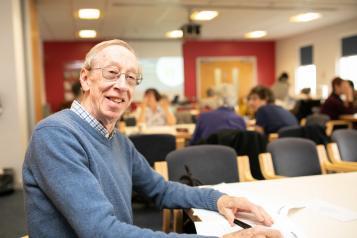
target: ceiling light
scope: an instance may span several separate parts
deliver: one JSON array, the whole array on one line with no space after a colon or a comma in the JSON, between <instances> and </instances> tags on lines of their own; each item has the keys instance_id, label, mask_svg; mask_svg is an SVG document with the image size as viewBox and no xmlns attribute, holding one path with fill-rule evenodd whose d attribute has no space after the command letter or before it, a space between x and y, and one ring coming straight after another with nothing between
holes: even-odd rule
<instances>
[{"instance_id":1,"label":"ceiling light","mask_svg":"<svg viewBox=\"0 0 357 238\"><path fill-rule=\"evenodd\" d=\"M191 15L191 20L206 21L212 20L214 18L218 15L218 12L216 11L209 11L205 10L203 11L194 11Z\"/></svg>"},{"instance_id":2,"label":"ceiling light","mask_svg":"<svg viewBox=\"0 0 357 238\"><path fill-rule=\"evenodd\" d=\"M246 39L247 38L259 38L263 37L267 35L267 32L266 31L262 31L258 30L260 31L255 31L249 32L244 35Z\"/></svg>"},{"instance_id":3,"label":"ceiling light","mask_svg":"<svg viewBox=\"0 0 357 238\"><path fill-rule=\"evenodd\" d=\"M290 17L290 22L306 22L315 20L321 17L321 14L316 12L310 12L306 13L300 14Z\"/></svg>"},{"instance_id":4,"label":"ceiling light","mask_svg":"<svg viewBox=\"0 0 357 238\"><path fill-rule=\"evenodd\" d=\"M80 30L79 33L79 37L82 38L95 38L97 33L96 32L95 30Z\"/></svg>"},{"instance_id":5,"label":"ceiling light","mask_svg":"<svg viewBox=\"0 0 357 238\"><path fill-rule=\"evenodd\" d=\"M100 16L100 10L98 9L81 9L78 11L78 15L80 19L98 19Z\"/></svg>"},{"instance_id":6,"label":"ceiling light","mask_svg":"<svg viewBox=\"0 0 357 238\"><path fill-rule=\"evenodd\" d=\"M166 32L165 36L169 38L182 38L183 36L183 31L181 30L175 30L167 32Z\"/></svg>"}]
</instances>

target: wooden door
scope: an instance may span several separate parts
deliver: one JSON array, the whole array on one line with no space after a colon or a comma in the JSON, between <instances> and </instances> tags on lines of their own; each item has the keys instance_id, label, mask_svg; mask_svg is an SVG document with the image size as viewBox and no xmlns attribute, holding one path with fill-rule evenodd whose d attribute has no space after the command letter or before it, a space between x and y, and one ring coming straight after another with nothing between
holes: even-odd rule
<instances>
[{"instance_id":1,"label":"wooden door","mask_svg":"<svg viewBox=\"0 0 357 238\"><path fill-rule=\"evenodd\" d=\"M212 88L222 83L226 83L231 84L236 88L238 98L246 97L250 90L256 83L256 65L255 67L256 61L254 57L239 57L227 58L212 57L208 58L200 58L198 61L198 80L197 95L198 99L206 97L206 93L207 89Z\"/></svg>"}]
</instances>

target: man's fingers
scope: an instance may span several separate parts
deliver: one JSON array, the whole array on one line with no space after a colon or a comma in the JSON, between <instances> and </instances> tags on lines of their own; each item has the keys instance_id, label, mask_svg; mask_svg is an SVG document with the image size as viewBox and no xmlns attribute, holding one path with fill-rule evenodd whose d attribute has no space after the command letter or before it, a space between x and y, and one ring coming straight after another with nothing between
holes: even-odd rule
<instances>
[{"instance_id":1,"label":"man's fingers","mask_svg":"<svg viewBox=\"0 0 357 238\"><path fill-rule=\"evenodd\" d=\"M225 209L224 216L227 220L231 226L234 226L234 221L235 217L233 212L231 210L227 209Z\"/></svg>"},{"instance_id":2,"label":"man's fingers","mask_svg":"<svg viewBox=\"0 0 357 238\"><path fill-rule=\"evenodd\" d=\"M261 226L257 226L253 228L254 235L259 236L257 235L262 235L268 238L282 238L282 235L280 231L273 229L268 228Z\"/></svg>"}]
</instances>

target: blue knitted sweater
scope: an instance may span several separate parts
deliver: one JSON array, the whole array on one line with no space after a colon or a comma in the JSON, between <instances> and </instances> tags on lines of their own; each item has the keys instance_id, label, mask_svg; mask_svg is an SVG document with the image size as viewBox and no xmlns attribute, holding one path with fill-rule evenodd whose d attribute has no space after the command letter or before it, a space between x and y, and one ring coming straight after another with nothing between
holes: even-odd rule
<instances>
[{"instance_id":1,"label":"blue knitted sweater","mask_svg":"<svg viewBox=\"0 0 357 238\"><path fill-rule=\"evenodd\" d=\"M131 204L132 189L153 199L156 205L161 208L188 208L193 207L217 210L216 203L221 194L217 191L209 189L199 189L172 182L167 182L151 168L143 156L138 152L127 138L119 133L115 134L113 138L108 139L73 112L69 110L65 110L51 116L40 122L33 132L24 163L23 168L23 177L28 230L30 237L193 237L190 235L158 232L134 226Z\"/></svg>"}]
</instances>

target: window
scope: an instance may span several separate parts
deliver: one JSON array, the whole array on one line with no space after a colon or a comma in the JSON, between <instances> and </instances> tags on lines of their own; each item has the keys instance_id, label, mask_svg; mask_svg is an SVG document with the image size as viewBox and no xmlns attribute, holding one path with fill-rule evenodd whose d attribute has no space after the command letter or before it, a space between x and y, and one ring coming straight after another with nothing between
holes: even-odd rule
<instances>
[{"instance_id":1,"label":"window","mask_svg":"<svg viewBox=\"0 0 357 238\"><path fill-rule=\"evenodd\" d=\"M313 63L313 46L309 45L311 46L301 47L300 50L300 65L297 69L295 75L295 94L299 94L302 88L310 88L311 90L311 95L314 96L316 95L316 67Z\"/></svg>"},{"instance_id":2,"label":"window","mask_svg":"<svg viewBox=\"0 0 357 238\"><path fill-rule=\"evenodd\" d=\"M312 64L311 65L299 66L296 72L295 79L296 77L295 84L295 94L299 94L302 88L310 88L311 90L311 94L312 96L316 96L316 66Z\"/></svg>"},{"instance_id":3,"label":"window","mask_svg":"<svg viewBox=\"0 0 357 238\"><path fill-rule=\"evenodd\" d=\"M183 72L183 61L182 57L161 57L159 58L148 58L140 59L140 65L142 69L143 75L143 80L141 84L135 89L134 100L142 100L144 92L147 88L156 88L159 92L167 95L171 100L175 95L179 95L181 100L183 96L183 83L184 79Z\"/></svg>"},{"instance_id":4,"label":"window","mask_svg":"<svg viewBox=\"0 0 357 238\"><path fill-rule=\"evenodd\" d=\"M351 80L353 81L355 89L357 89L357 55L353 55L355 56L349 56L340 58L337 72L340 77L344 79Z\"/></svg>"},{"instance_id":5,"label":"window","mask_svg":"<svg viewBox=\"0 0 357 238\"><path fill-rule=\"evenodd\" d=\"M357 87L357 35L352 36L348 37L342 39L341 44L342 42L342 56L339 61L337 65L337 74L344 79L351 80L354 82L355 90Z\"/></svg>"}]
</instances>

